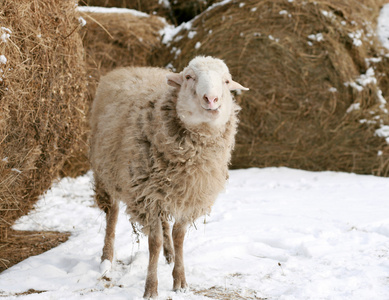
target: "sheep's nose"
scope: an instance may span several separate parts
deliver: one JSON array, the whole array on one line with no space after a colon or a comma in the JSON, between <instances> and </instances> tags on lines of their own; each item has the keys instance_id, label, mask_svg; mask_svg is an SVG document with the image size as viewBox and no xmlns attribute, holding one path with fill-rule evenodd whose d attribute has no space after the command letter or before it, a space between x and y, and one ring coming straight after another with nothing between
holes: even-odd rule
<instances>
[{"instance_id":1,"label":"sheep's nose","mask_svg":"<svg viewBox=\"0 0 389 300\"><path fill-rule=\"evenodd\" d=\"M213 103L217 103L218 101L218 97L204 95L203 97L206 102L212 105Z\"/></svg>"}]
</instances>

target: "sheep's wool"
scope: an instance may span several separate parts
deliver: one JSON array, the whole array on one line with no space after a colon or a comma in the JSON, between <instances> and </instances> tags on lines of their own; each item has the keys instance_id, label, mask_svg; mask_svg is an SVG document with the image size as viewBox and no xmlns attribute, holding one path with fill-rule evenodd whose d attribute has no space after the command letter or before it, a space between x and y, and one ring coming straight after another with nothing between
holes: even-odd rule
<instances>
[{"instance_id":1,"label":"sheep's wool","mask_svg":"<svg viewBox=\"0 0 389 300\"><path fill-rule=\"evenodd\" d=\"M194 127L188 127L178 116L176 111L177 89L166 85L166 70L155 68L124 68L112 72L102 79L92 110L91 162L97 184L96 191L103 188L114 201L121 200L127 204L127 211L131 217L130 221L140 225L144 233L148 234L150 224L155 221L157 216L163 220L175 219L193 222L199 217L209 212L217 196L224 188L228 173L228 166L237 126L237 113L240 107L234 102L229 121L221 128L215 129L205 123Z\"/></svg>"}]
</instances>

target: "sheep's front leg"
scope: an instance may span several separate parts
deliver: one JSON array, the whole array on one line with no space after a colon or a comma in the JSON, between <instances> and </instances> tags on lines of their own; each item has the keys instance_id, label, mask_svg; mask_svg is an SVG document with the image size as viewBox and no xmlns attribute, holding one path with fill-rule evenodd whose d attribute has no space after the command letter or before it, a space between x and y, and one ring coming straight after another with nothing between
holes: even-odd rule
<instances>
[{"instance_id":1,"label":"sheep's front leg","mask_svg":"<svg viewBox=\"0 0 389 300\"><path fill-rule=\"evenodd\" d=\"M178 222L176 221L173 227L173 234L172 232L174 246L175 256L175 264L173 270L173 290L176 291L181 289L185 289L189 286L186 281L183 254L183 244L188 224L187 222Z\"/></svg>"},{"instance_id":2,"label":"sheep's front leg","mask_svg":"<svg viewBox=\"0 0 389 300\"><path fill-rule=\"evenodd\" d=\"M161 221L158 219L155 224L151 225L150 231L148 239L149 249L149 262L146 281L145 287L144 298L148 299L152 298L153 299L157 298L158 294L158 286L157 269L159 256L162 246L163 241L162 240L162 230Z\"/></svg>"}]
</instances>

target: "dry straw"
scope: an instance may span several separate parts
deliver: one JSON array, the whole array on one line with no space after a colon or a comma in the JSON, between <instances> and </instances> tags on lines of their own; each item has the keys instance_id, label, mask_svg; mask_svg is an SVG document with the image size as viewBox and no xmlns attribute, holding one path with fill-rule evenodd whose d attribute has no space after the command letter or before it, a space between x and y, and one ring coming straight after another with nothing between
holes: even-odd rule
<instances>
[{"instance_id":1,"label":"dry straw","mask_svg":"<svg viewBox=\"0 0 389 300\"><path fill-rule=\"evenodd\" d=\"M375 135L375 130L383 124L389 124L387 106L379 95L389 96L389 86L386 74L389 64L374 34L375 24L380 8L385 1L367 0L290 1L280 0L250 1L234 1L208 9L191 22L191 29L187 24L176 36L165 55L165 63L171 62L180 71L194 55L213 55L224 59L236 79L251 90L236 98L242 107L241 118L236 147L233 157L233 168L255 167L282 166L312 170L333 170L382 175L389 175L389 149L384 139ZM361 74L371 79L369 84L365 79ZM351 111L351 104L356 109Z\"/></svg>"},{"instance_id":2,"label":"dry straw","mask_svg":"<svg viewBox=\"0 0 389 300\"><path fill-rule=\"evenodd\" d=\"M6 238L8 228L18 216L28 211L39 195L49 188L53 179L57 177L64 163L80 145L80 139L85 120L85 104L86 80L82 44L77 31L79 24L77 19L73 1L39 0L1 0L0 5L0 52L1 56L0 73L0 238Z\"/></svg>"},{"instance_id":3,"label":"dry straw","mask_svg":"<svg viewBox=\"0 0 389 300\"><path fill-rule=\"evenodd\" d=\"M156 50L161 47L160 36L160 31L167 25L161 18L153 16L137 16L130 13L102 13L80 12L81 16L87 21L86 25L82 28L82 37L85 50L88 72L92 79L91 86L95 85L101 75L117 67L134 66L144 66L150 64L150 58ZM93 97L94 91L94 87L91 91Z\"/></svg>"},{"instance_id":4,"label":"dry straw","mask_svg":"<svg viewBox=\"0 0 389 300\"><path fill-rule=\"evenodd\" d=\"M214 286L205 289L193 290L194 294L198 295L202 295L208 298L222 300L264 300L267 298L262 298L257 296L255 291L249 289L239 290L234 290L220 287L216 286ZM241 276L241 274L232 274L232 276Z\"/></svg>"}]
</instances>

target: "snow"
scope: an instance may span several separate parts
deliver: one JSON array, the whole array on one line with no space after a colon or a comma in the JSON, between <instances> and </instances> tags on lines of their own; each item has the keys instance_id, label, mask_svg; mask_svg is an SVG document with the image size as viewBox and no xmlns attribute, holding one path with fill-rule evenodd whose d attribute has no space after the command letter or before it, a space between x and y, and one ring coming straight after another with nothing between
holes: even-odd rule
<instances>
[{"instance_id":1,"label":"snow","mask_svg":"<svg viewBox=\"0 0 389 300\"><path fill-rule=\"evenodd\" d=\"M389 49L389 4L385 4L382 9L379 16L377 22L377 34L381 42L385 48Z\"/></svg>"},{"instance_id":2,"label":"snow","mask_svg":"<svg viewBox=\"0 0 389 300\"><path fill-rule=\"evenodd\" d=\"M387 125L382 125L381 127L375 130L375 135L381 137L385 138L385 139L388 145L389 143L389 126Z\"/></svg>"},{"instance_id":3,"label":"snow","mask_svg":"<svg viewBox=\"0 0 389 300\"><path fill-rule=\"evenodd\" d=\"M82 26L80 27L84 27L87 23L85 19L81 17L78 18L79 24Z\"/></svg>"},{"instance_id":4,"label":"snow","mask_svg":"<svg viewBox=\"0 0 389 300\"><path fill-rule=\"evenodd\" d=\"M193 39L193 37L198 33L195 31L189 31L188 36L189 39Z\"/></svg>"},{"instance_id":5,"label":"snow","mask_svg":"<svg viewBox=\"0 0 389 300\"><path fill-rule=\"evenodd\" d=\"M170 8L171 6L169 0L158 0L158 4L159 4L166 8Z\"/></svg>"},{"instance_id":6,"label":"snow","mask_svg":"<svg viewBox=\"0 0 389 300\"><path fill-rule=\"evenodd\" d=\"M8 28L4 27L3 27L1 27L1 30L10 34L13 32Z\"/></svg>"},{"instance_id":7,"label":"snow","mask_svg":"<svg viewBox=\"0 0 389 300\"><path fill-rule=\"evenodd\" d=\"M353 40L353 44L357 47L361 46L362 45L362 41L360 40L362 36L363 32L362 30L357 30L356 32L350 33L348 34L350 38L354 39Z\"/></svg>"},{"instance_id":8,"label":"snow","mask_svg":"<svg viewBox=\"0 0 389 300\"><path fill-rule=\"evenodd\" d=\"M2 64L6 64L7 63L7 59L4 55L0 55L0 63Z\"/></svg>"},{"instance_id":9,"label":"snow","mask_svg":"<svg viewBox=\"0 0 389 300\"><path fill-rule=\"evenodd\" d=\"M321 13L326 17L331 19L335 19L335 16L332 11L329 11L321 10Z\"/></svg>"},{"instance_id":10,"label":"snow","mask_svg":"<svg viewBox=\"0 0 389 300\"><path fill-rule=\"evenodd\" d=\"M360 103L354 103L350 105L350 106L346 111L346 113L349 113L356 110L360 110Z\"/></svg>"},{"instance_id":11,"label":"snow","mask_svg":"<svg viewBox=\"0 0 389 300\"><path fill-rule=\"evenodd\" d=\"M318 33L316 34L312 34L308 36L308 38L315 41L320 42L324 40L323 34L322 33Z\"/></svg>"},{"instance_id":12,"label":"snow","mask_svg":"<svg viewBox=\"0 0 389 300\"><path fill-rule=\"evenodd\" d=\"M184 244L187 278L192 290L185 293L172 292L172 266L166 264L161 254L159 265L159 289L160 299L210 299L194 292L216 286L226 291L237 291L242 295L248 294L269 299L387 299L389 263L389 206L387 202L389 178L333 172L312 172L283 168L254 168L245 170L233 170L225 192L220 195L210 216L201 219L189 231ZM117 228L115 261L108 275L112 280L104 280L100 271L100 259L104 236L104 215L94 204L92 197L92 173L75 179L66 178L55 184L37 203L34 210L17 221L13 228L20 230L51 230L72 232L68 241L45 253L29 258L0 274L0 295L10 299L133 299L142 298L148 261L147 238L141 235L138 244L122 207ZM13 296L30 289L46 292L38 294ZM109 268L109 263L102 266L104 272Z\"/></svg>"},{"instance_id":13,"label":"snow","mask_svg":"<svg viewBox=\"0 0 389 300\"><path fill-rule=\"evenodd\" d=\"M107 7L87 6L78 6L77 9L78 11L83 12L102 13L129 13L135 16L140 17L148 17L151 16L147 14L133 9L121 8L111 7Z\"/></svg>"},{"instance_id":14,"label":"snow","mask_svg":"<svg viewBox=\"0 0 389 300\"><path fill-rule=\"evenodd\" d=\"M268 38L273 41L279 42L279 39L272 36L273 35L268 35Z\"/></svg>"},{"instance_id":15,"label":"snow","mask_svg":"<svg viewBox=\"0 0 389 300\"><path fill-rule=\"evenodd\" d=\"M12 31L8 28L4 27L0 27L2 32L1 36L0 37L0 38L3 43L7 43L8 39L9 41L10 36L12 33Z\"/></svg>"},{"instance_id":16,"label":"snow","mask_svg":"<svg viewBox=\"0 0 389 300\"><path fill-rule=\"evenodd\" d=\"M375 77L375 73L373 68L371 66L366 72L365 74L361 74L359 78L357 78L356 82L362 86L366 86L370 84L375 84L377 83L377 79Z\"/></svg>"},{"instance_id":17,"label":"snow","mask_svg":"<svg viewBox=\"0 0 389 300\"><path fill-rule=\"evenodd\" d=\"M180 25L176 27L172 25L169 25L165 26L165 28L160 31L160 35L164 38L162 38L162 43L168 45L176 36L182 29L185 29L189 31L191 28L192 24L191 22L185 23L185 22Z\"/></svg>"},{"instance_id":18,"label":"snow","mask_svg":"<svg viewBox=\"0 0 389 300\"><path fill-rule=\"evenodd\" d=\"M10 34L8 33L3 33L0 38L2 41L2 42L6 43L9 38L10 38Z\"/></svg>"}]
</instances>

